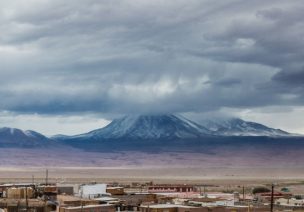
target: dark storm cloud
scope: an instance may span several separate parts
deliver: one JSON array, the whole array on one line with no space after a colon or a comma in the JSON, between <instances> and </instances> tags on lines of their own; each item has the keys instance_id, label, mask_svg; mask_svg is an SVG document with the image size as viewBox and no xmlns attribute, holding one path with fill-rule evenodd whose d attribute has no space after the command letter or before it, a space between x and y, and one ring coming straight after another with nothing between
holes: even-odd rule
<instances>
[{"instance_id":1,"label":"dark storm cloud","mask_svg":"<svg viewBox=\"0 0 304 212\"><path fill-rule=\"evenodd\" d=\"M274 76L273 79L277 81L283 82L292 85L293 87L300 86L304 86L303 84L304 82L304 66L302 69L298 70L288 70L282 71Z\"/></svg>"},{"instance_id":2,"label":"dark storm cloud","mask_svg":"<svg viewBox=\"0 0 304 212\"><path fill-rule=\"evenodd\" d=\"M215 110L225 107L234 108L246 108L285 105L303 105L303 72L304 22L301 17L304 5L301 1L241 1L237 0L223 1L179 0L175 1L147 0L132 0L114 1L104 0L74 1L45 0L15 1L9 0L0 3L0 86L0 110L12 111L21 113L62 114L78 112L126 113L139 112L201 112Z\"/></svg>"}]
</instances>

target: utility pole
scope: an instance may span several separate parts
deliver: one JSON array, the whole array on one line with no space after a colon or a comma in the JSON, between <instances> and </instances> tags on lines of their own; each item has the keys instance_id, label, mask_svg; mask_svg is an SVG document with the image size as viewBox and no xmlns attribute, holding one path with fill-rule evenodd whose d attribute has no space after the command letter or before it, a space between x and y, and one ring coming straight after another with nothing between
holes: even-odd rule
<instances>
[{"instance_id":1,"label":"utility pole","mask_svg":"<svg viewBox=\"0 0 304 212\"><path fill-rule=\"evenodd\" d=\"M32 175L32 183L34 186L34 175Z\"/></svg>"},{"instance_id":2,"label":"utility pole","mask_svg":"<svg viewBox=\"0 0 304 212\"><path fill-rule=\"evenodd\" d=\"M273 212L274 196L274 185L272 182L271 189L271 203L270 212Z\"/></svg>"},{"instance_id":3,"label":"utility pole","mask_svg":"<svg viewBox=\"0 0 304 212\"><path fill-rule=\"evenodd\" d=\"M245 202L245 189L244 184L242 189L243 193L243 202Z\"/></svg>"},{"instance_id":4,"label":"utility pole","mask_svg":"<svg viewBox=\"0 0 304 212\"><path fill-rule=\"evenodd\" d=\"M26 203L26 212L28 212L28 190L27 192L28 188L26 185L25 189Z\"/></svg>"},{"instance_id":5,"label":"utility pole","mask_svg":"<svg viewBox=\"0 0 304 212\"><path fill-rule=\"evenodd\" d=\"M46 174L45 183L47 187L48 184L48 169L46 169Z\"/></svg>"}]
</instances>

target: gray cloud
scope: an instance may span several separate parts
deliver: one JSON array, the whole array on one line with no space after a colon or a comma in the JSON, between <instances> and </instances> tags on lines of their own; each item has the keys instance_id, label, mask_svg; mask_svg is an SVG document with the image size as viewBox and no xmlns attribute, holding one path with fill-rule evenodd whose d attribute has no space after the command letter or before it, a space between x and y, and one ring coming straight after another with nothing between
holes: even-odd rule
<instances>
[{"instance_id":1,"label":"gray cloud","mask_svg":"<svg viewBox=\"0 0 304 212\"><path fill-rule=\"evenodd\" d=\"M132 0L114 1L105 0L73 1L46 0L40 1L32 0L24 2L10 0L0 2L0 85L0 111L9 111L20 113L61 114L86 112L99 113L171 112L200 112L217 111L223 108L249 108L275 106L303 106L304 68L303 59L304 35L302 13L304 5L301 1L254 1L246 2L237 0L223 1L180 0L176 1L136 1Z\"/></svg>"}]
</instances>

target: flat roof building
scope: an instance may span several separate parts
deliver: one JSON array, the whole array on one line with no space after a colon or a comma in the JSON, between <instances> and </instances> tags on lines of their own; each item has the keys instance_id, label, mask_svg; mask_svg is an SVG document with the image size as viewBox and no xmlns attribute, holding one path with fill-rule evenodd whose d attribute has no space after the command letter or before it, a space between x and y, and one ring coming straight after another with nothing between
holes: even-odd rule
<instances>
[{"instance_id":1,"label":"flat roof building","mask_svg":"<svg viewBox=\"0 0 304 212\"><path fill-rule=\"evenodd\" d=\"M109 205L105 204L103 205L88 205L84 206L70 207L61 207L59 208L59 212L115 212L116 210L114 205Z\"/></svg>"}]
</instances>

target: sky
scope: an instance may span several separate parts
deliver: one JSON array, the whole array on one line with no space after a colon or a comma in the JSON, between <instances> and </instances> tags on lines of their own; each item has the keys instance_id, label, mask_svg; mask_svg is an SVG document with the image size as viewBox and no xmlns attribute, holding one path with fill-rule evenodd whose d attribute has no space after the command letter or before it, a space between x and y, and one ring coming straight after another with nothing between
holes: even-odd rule
<instances>
[{"instance_id":1,"label":"sky","mask_svg":"<svg viewBox=\"0 0 304 212\"><path fill-rule=\"evenodd\" d=\"M77 134L105 126L114 118L126 114L155 114L172 113L189 114L199 120L211 115L230 117L238 117L297 133L304 133L304 43L304 21L303 16L304 4L302 0L258 0L252 1L234 0L54 0L0 0L0 127L15 127L23 129L32 129L48 135L59 134Z\"/></svg>"}]
</instances>

